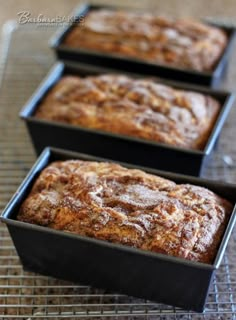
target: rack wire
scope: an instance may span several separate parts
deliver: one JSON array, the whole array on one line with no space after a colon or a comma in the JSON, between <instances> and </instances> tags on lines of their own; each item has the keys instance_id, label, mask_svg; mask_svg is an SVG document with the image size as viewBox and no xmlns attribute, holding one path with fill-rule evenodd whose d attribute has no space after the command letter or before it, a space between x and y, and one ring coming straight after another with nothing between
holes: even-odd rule
<instances>
[{"instance_id":1,"label":"rack wire","mask_svg":"<svg viewBox=\"0 0 236 320\"><path fill-rule=\"evenodd\" d=\"M165 305L100 290L23 271L15 250L5 226L1 223L0 228L0 319L76 319L128 319L169 320L236 319L236 232L233 233L221 266L214 278L210 291L205 311L202 315ZM4 47L2 51L4 58L0 66L0 70L2 74L0 116L0 210L3 208L22 180L35 160L35 157L31 143L23 123L18 118L18 111L46 74L54 58L48 46L48 39L54 31L53 27L45 28L41 27L23 26L17 27L13 24L8 24L5 34ZM236 149L233 142L236 135L235 121L236 117L236 110L233 108L222 134L216 151L213 156L213 160L206 168L204 175L212 179L231 182L236 181ZM227 72L223 87L231 88L236 80L236 68L232 63L232 68Z\"/></svg>"}]
</instances>

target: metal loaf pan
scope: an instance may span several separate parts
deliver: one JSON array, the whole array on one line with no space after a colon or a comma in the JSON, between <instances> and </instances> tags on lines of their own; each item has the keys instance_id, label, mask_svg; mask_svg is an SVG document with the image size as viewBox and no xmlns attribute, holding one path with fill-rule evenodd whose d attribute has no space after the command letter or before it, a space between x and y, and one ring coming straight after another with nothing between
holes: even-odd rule
<instances>
[{"instance_id":1,"label":"metal loaf pan","mask_svg":"<svg viewBox=\"0 0 236 320\"><path fill-rule=\"evenodd\" d=\"M55 230L48 228L17 221L16 217L22 203L26 198L35 180L41 171L50 163L57 160L76 159L100 161L108 161L108 160L87 155L47 147L40 156L31 170L1 215L1 220L6 223L24 268L42 274L114 291L201 312L203 311L210 283L215 270L219 268L225 250L236 219L236 208L234 208L221 241L215 260L212 265L198 262L194 262L157 253L142 250L126 246ZM236 199L236 186L177 174L169 173L121 163L128 168L137 168L172 180L178 183L189 183L206 187L235 203Z\"/></svg>"},{"instance_id":2,"label":"metal loaf pan","mask_svg":"<svg viewBox=\"0 0 236 320\"><path fill-rule=\"evenodd\" d=\"M55 52L57 57L62 60L70 60L83 62L96 65L101 65L109 67L114 67L120 70L125 70L131 72L136 72L160 77L184 82L215 87L218 86L224 75L224 73L235 36L235 28L219 24L206 22L209 24L219 27L225 31L228 37L228 43L220 59L217 63L213 71L206 72L202 72L169 66L165 66L157 63L154 63L135 58L126 57L118 54L109 53L81 48L72 48L63 44L63 41L65 37L72 29L75 25L75 21L73 21L64 27L60 28L50 40L50 45ZM85 4L78 7L74 12L73 16L78 23L83 23L83 19L86 19L86 15L89 11L97 9L108 8L115 10L118 8L96 5Z\"/></svg>"},{"instance_id":3,"label":"metal loaf pan","mask_svg":"<svg viewBox=\"0 0 236 320\"><path fill-rule=\"evenodd\" d=\"M87 153L112 159L164 170L183 173L197 176L201 174L201 169L210 156L233 102L234 98L232 94L226 92L214 91L210 89L187 85L161 80L161 83L165 83L179 89L197 91L214 97L221 103L221 109L219 115L204 150L192 150L168 145L129 136L112 133L63 123L38 119L34 115L35 111L42 100L53 85L64 75L73 74L83 76L118 72L111 69L66 62L68 63L57 63L50 71L39 87L23 108L20 115L25 121L37 154L38 154L47 146L52 146ZM121 72L139 78L140 75Z\"/></svg>"}]
</instances>

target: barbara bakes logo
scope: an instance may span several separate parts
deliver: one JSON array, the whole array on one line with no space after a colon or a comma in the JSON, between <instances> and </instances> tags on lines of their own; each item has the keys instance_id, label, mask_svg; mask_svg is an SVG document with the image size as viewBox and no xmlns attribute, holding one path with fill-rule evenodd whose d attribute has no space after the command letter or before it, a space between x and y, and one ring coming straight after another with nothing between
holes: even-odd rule
<instances>
[{"instance_id":1,"label":"barbara bakes logo","mask_svg":"<svg viewBox=\"0 0 236 320\"><path fill-rule=\"evenodd\" d=\"M21 11L17 13L18 17L18 23L22 25L29 24L35 24L38 26L51 26L67 24L80 24L83 28L84 22L84 16L80 15L79 17L69 16L61 16L57 15L56 17L48 17L41 13L36 16L32 16L31 12L27 11Z\"/></svg>"}]
</instances>

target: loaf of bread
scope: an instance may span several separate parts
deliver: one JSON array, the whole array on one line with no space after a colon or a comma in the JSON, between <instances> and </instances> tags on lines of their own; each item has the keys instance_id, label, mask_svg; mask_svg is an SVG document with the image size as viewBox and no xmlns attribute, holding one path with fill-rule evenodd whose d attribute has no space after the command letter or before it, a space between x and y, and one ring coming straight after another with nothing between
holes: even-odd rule
<instances>
[{"instance_id":1,"label":"loaf of bread","mask_svg":"<svg viewBox=\"0 0 236 320\"><path fill-rule=\"evenodd\" d=\"M81 235L164 254L207 263L212 263L215 256L233 206L227 201L205 188L187 184L177 184L172 181L134 169L127 169L115 163L111 163L73 160L54 162L45 168L37 179L29 195L21 206L17 219L25 222L74 233Z\"/></svg>"},{"instance_id":2,"label":"loaf of bread","mask_svg":"<svg viewBox=\"0 0 236 320\"><path fill-rule=\"evenodd\" d=\"M219 102L207 95L189 91L177 90L170 87L156 83L152 80L142 79L135 79L122 75L101 75L82 78L75 76L65 76L52 88L36 110L35 116L42 119L52 120L80 126L149 140L192 149L203 149L212 130L220 108Z\"/></svg>"},{"instance_id":3,"label":"loaf of bread","mask_svg":"<svg viewBox=\"0 0 236 320\"><path fill-rule=\"evenodd\" d=\"M222 54L227 43L227 36L223 30L198 21L187 19L176 19L158 16L151 14L136 13L102 9L104 10L94 10L88 13L84 19L84 23L76 25L68 34L65 38L63 44L70 47L91 50L134 58L168 66L205 72L209 72L214 68Z\"/></svg>"}]
</instances>

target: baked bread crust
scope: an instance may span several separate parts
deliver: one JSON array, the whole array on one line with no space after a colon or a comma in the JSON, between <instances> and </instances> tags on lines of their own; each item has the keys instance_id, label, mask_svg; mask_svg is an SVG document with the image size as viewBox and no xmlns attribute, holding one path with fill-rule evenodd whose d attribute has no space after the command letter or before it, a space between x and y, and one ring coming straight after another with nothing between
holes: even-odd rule
<instances>
[{"instance_id":1,"label":"baked bread crust","mask_svg":"<svg viewBox=\"0 0 236 320\"><path fill-rule=\"evenodd\" d=\"M173 19L165 17L148 14L121 11L103 10L90 11L85 17L83 25L77 25L68 34L65 38L63 44L70 47L81 48L126 56L148 61L159 64L204 72L212 71L222 54L227 42L227 36L222 29L189 19Z\"/></svg>"},{"instance_id":2,"label":"baked bread crust","mask_svg":"<svg viewBox=\"0 0 236 320\"><path fill-rule=\"evenodd\" d=\"M145 79L133 79L123 75L101 75L99 76L91 76L84 78L73 76L64 76L49 92L37 109L35 115L38 118L62 122L89 128L125 135L192 149L203 149L212 130L220 108L219 102L209 96L195 92L179 90Z\"/></svg>"},{"instance_id":3,"label":"baked bread crust","mask_svg":"<svg viewBox=\"0 0 236 320\"><path fill-rule=\"evenodd\" d=\"M139 170L127 169L117 164L112 163L94 162L75 160L55 162L44 169L36 181L29 195L22 205L17 218L18 220L51 228L61 230L142 249L206 263L212 263L215 256L233 206L227 201L205 188L187 184L179 184L155 175L151 175Z\"/></svg>"}]
</instances>

